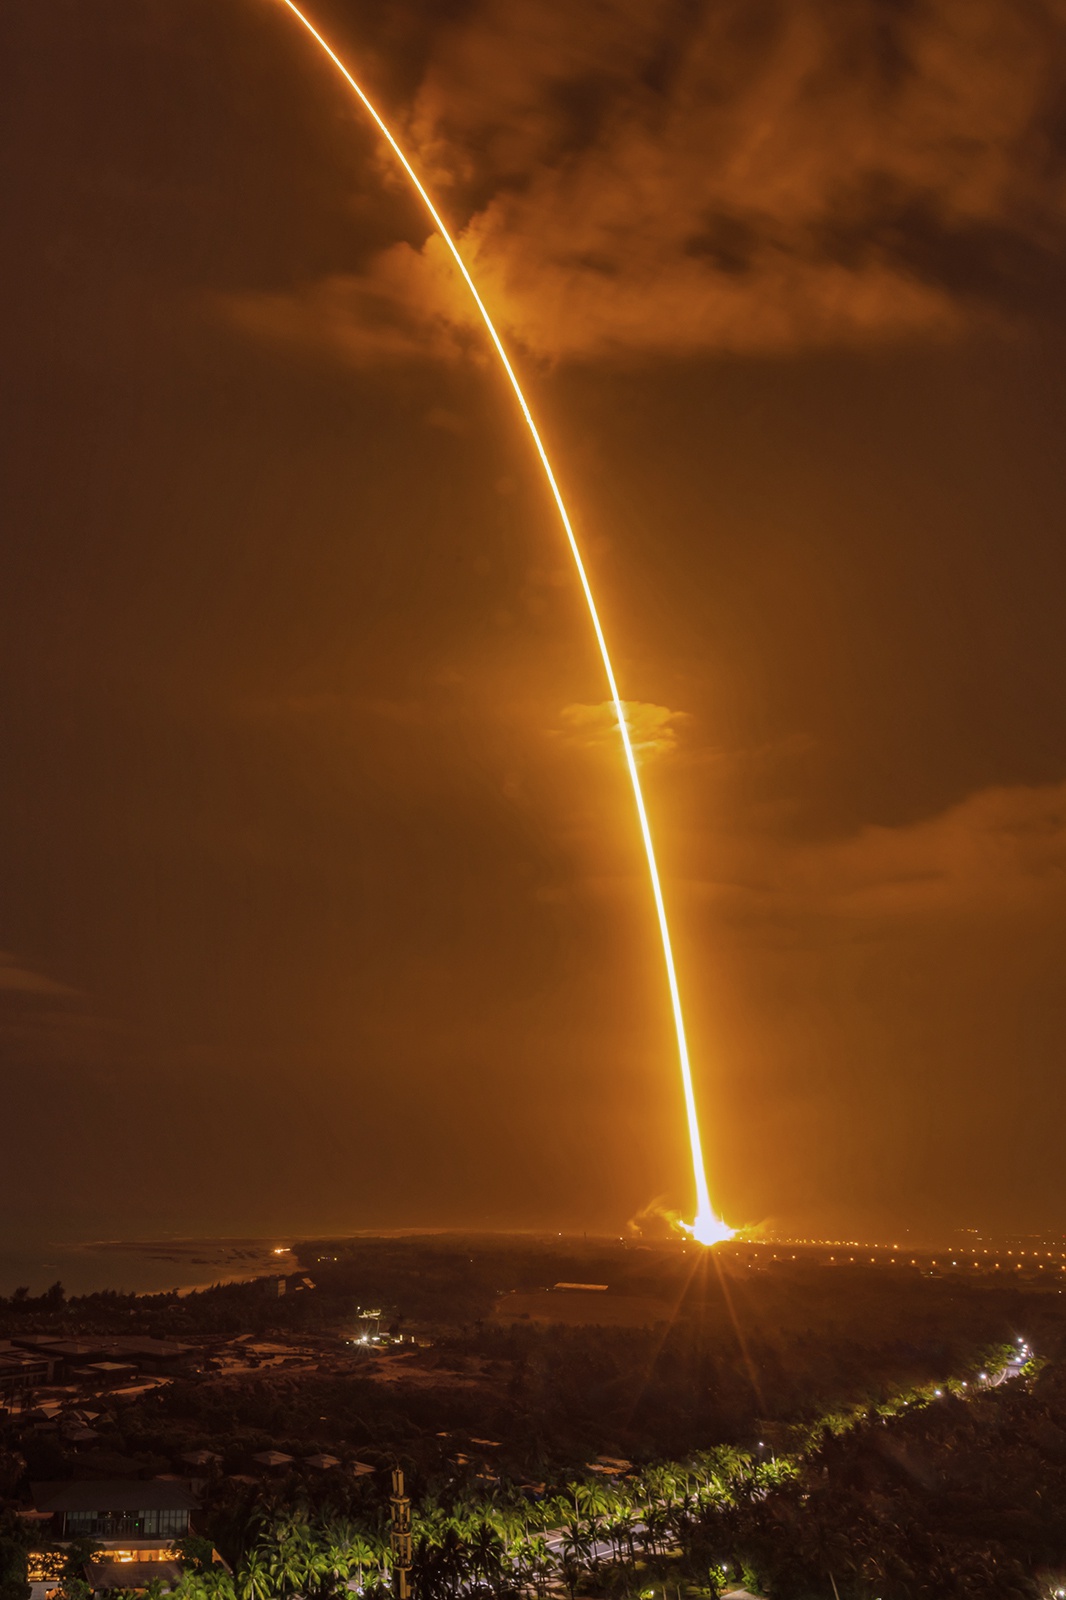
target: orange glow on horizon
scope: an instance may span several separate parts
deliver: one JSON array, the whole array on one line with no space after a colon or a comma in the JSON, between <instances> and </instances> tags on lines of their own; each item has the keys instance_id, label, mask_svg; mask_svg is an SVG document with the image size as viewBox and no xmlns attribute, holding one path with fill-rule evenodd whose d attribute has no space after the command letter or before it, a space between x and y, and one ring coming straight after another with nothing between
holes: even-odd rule
<instances>
[{"instance_id":1,"label":"orange glow on horizon","mask_svg":"<svg viewBox=\"0 0 1066 1600\"><path fill-rule=\"evenodd\" d=\"M683 1224L686 1232L707 1247L732 1237L734 1231L716 1216L710 1201L680 995L667 916L651 831L630 731L607 643L578 541L547 453L522 388L503 343L451 233L398 141L347 67L293 0L281 0L337 69L361 103L408 177L453 259L472 298L520 408L565 533L594 631L617 720L638 818L656 911L673 1015L696 1194L696 1215L692 1224Z\"/></svg>"}]
</instances>

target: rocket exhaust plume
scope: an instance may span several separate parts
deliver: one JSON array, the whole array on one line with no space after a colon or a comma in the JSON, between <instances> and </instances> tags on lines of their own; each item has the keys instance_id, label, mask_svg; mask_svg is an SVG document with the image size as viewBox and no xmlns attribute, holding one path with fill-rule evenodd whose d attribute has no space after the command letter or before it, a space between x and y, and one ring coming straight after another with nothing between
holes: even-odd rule
<instances>
[{"instance_id":1,"label":"rocket exhaust plume","mask_svg":"<svg viewBox=\"0 0 1066 1600\"><path fill-rule=\"evenodd\" d=\"M692 1223L681 1226L700 1243L708 1246L732 1237L733 1231L713 1212L708 1189L680 996L667 917L652 838L632 740L606 640L579 544L547 453L514 367L471 275L450 232L400 144L355 78L301 9L291 0L280 0L347 82L400 164L451 255L475 305L521 411L566 536L596 638L617 721L638 818L656 911L673 1015L691 1155L696 1199L696 1214Z\"/></svg>"}]
</instances>

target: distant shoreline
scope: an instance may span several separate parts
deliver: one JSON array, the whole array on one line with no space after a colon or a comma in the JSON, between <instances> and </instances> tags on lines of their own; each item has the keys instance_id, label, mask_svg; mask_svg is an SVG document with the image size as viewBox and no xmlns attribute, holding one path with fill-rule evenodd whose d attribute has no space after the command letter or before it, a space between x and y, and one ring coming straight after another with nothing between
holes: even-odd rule
<instances>
[{"instance_id":1,"label":"distant shoreline","mask_svg":"<svg viewBox=\"0 0 1066 1600\"><path fill-rule=\"evenodd\" d=\"M107 1240L59 1244L52 1242L29 1246L0 1249L0 1295L9 1296L18 1288L25 1285L33 1296L40 1295L58 1280L69 1297L109 1291L126 1294L189 1293L221 1283L246 1281L278 1271L291 1270L290 1246L276 1237L263 1239L237 1238L212 1239L196 1238L133 1241Z\"/></svg>"},{"instance_id":2,"label":"distant shoreline","mask_svg":"<svg viewBox=\"0 0 1066 1600\"><path fill-rule=\"evenodd\" d=\"M58 1243L50 1240L0 1245L0 1295L7 1297L23 1285L36 1297L59 1281L68 1297L111 1291L122 1294L192 1293L218 1284L242 1282L274 1273L295 1271L299 1264L293 1251L299 1244L329 1246L351 1242L424 1240L429 1248L460 1245L492 1249L512 1243L523 1248L560 1245L580 1252L623 1243L634 1249L691 1249L687 1240L580 1233L564 1234L555 1229L503 1230L404 1227L265 1236L189 1236L142 1239L100 1239ZM739 1240L721 1249L784 1249L828 1254L838 1266L866 1253L879 1259L886 1254L932 1258L930 1265L954 1266L954 1258L980 1260L1001 1254L1006 1265L1066 1263L1066 1238L1054 1233L994 1237L960 1229L953 1241L936 1246L909 1240L894 1243L793 1239L768 1234L761 1239Z\"/></svg>"}]
</instances>

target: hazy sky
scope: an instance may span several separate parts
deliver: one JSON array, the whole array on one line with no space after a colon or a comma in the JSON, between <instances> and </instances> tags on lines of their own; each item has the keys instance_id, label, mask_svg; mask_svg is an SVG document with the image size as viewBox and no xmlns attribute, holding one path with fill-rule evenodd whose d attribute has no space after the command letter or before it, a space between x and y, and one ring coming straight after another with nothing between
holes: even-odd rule
<instances>
[{"instance_id":1,"label":"hazy sky","mask_svg":"<svg viewBox=\"0 0 1066 1600\"><path fill-rule=\"evenodd\" d=\"M437 243L343 86L275 0L8 0L1 23L5 253L4 579L0 599L0 1020L4 1225L75 1236L467 1224L613 1230L656 1197L690 1209L682 1110L651 901L600 670L565 550L510 402ZM539 0L314 0L312 11L404 132L513 343L584 537L640 744L673 915L715 1195L731 1221L837 1233L913 1226L1066 1227L1060 1132L1066 1112L1066 664L1063 444L1066 417L1066 6L1056 0L596 0L570 7Z\"/></svg>"}]
</instances>

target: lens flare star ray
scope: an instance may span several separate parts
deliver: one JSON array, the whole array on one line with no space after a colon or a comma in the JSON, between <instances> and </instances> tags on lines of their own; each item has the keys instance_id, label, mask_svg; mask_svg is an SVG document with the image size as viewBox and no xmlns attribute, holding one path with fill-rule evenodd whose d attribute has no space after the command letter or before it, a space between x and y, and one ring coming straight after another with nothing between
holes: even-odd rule
<instances>
[{"instance_id":1,"label":"lens flare star ray","mask_svg":"<svg viewBox=\"0 0 1066 1600\"><path fill-rule=\"evenodd\" d=\"M505 346L448 227L397 139L345 64L293 0L280 0L345 80L402 167L454 261L479 314L521 411L567 540L594 631L619 730L638 819L656 912L673 1016L696 1195L696 1214L693 1222L682 1226L700 1244L710 1245L732 1237L733 1231L717 1217L711 1204L679 988L668 921L652 835L631 734L606 639L581 550L559 486L535 420Z\"/></svg>"}]
</instances>

